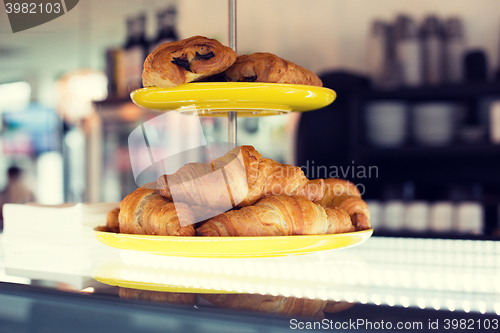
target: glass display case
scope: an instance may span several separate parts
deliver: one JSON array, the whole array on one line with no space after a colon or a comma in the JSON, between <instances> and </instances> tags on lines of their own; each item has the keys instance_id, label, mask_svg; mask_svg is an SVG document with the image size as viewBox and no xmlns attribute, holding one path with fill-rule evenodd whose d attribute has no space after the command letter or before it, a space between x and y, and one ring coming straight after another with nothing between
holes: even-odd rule
<instances>
[{"instance_id":1,"label":"glass display case","mask_svg":"<svg viewBox=\"0 0 500 333\"><path fill-rule=\"evenodd\" d=\"M429 239L373 237L354 247L295 256L233 259L180 257L157 255L107 246L96 239L93 227L102 224L106 213L114 204L84 205L79 204L60 207L41 207L9 204L6 211L6 228L0 239L3 248L0 264L0 321L4 332L124 331L129 332L183 331L198 332L248 332L261 331L278 332L296 329L358 329L364 331L380 330L439 331L474 329L482 331L497 331L500 312L500 243L489 240ZM53 228L44 228L49 222Z\"/></svg>"}]
</instances>

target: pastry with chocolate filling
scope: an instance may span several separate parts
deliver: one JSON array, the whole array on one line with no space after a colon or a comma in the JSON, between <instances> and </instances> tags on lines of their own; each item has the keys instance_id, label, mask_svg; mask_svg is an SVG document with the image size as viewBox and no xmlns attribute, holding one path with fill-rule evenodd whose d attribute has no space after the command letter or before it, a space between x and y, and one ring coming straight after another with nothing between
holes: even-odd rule
<instances>
[{"instance_id":1,"label":"pastry with chocolate filling","mask_svg":"<svg viewBox=\"0 0 500 333\"><path fill-rule=\"evenodd\" d=\"M230 48L223 45L216 40L200 36L195 36L190 38L160 45L157 49L150 54L145 61L142 77L144 87L155 87L170 88L182 84L201 80L205 78L222 72L229 68L236 60L237 54Z\"/></svg>"},{"instance_id":2,"label":"pastry with chocolate filling","mask_svg":"<svg viewBox=\"0 0 500 333\"><path fill-rule=\"evenodd\" d=\"M270 53L253 53L255 54L245 55L237 57L236 61L225 73L225 77L227 81L242 82L262 82L273 83L296 84L319 86L323 86L322 82L316 74L304 68Z\"/></svg>"}]
</instances>

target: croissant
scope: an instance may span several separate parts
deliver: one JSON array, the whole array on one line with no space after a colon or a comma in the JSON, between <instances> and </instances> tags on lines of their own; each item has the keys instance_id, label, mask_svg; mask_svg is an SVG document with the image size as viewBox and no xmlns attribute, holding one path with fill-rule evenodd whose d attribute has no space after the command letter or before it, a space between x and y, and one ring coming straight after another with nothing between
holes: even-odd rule
<instances>
[{"instance_id":1,"label":"croissant","mask_svg":"<svg viewBox=\"0 0 500 333\"><path fill-rule=\"evenodd\" d=\"M226 308L242 310L246 310L291 316L306 316L320 318L324 317L322 310L326 305L327 301L319 299L311 299L292 297L253 294L200 294L199 296L216 306L222 308Z\"/></svg>"},{"instance_id":2,"label":"croissant","mask_svg":"<svg viewBox=\"0 0 500 333\"><path fill-rule=\"evenodd\" d=\"M340 207L348 213L355 228L357 231L370 229L370 214L368 206L365 201L361 199L361 194L354 184L346 180L329 178L324 180L325 184L325 191L322 199L317 203L325 207Z\"/></svg>"},{"instance_id":3,"label":"croissant","mask_svg":"<svg viewBox=\"0 0 500 333\"><path fill-rule=\"evenodd\" d=\"M325 234L334 234L352 232L356 230L355 226L352 224L351 219L349 215L343 208L337 207L324 207L328 220L328 228Z\"/></svg>"},{"instance_id":4,"label":"croissant","mask_svg":"<svg viewBox=\"0 0 500 333\"><path fill-rule=\"evenodd\" d=\"M145 61L142 76L143 86L146 87L154 86L166 88L174 87L181 84L200 80L204 78L224 71L228 68L235 62L237 55L232 49L223 45L216 40L200 36L195 36L182 40L163 44L150 54Z\"/></svg>"},{"instance_id":5,"label":"croissant","mask_svg":"<svg viewBox=\"0 0 500 333\"><path fill-rule=\"evenodd\" d=\"M325 190L324 194L322 198L318 203L325 207L338 207L344 201L349 197L361 198L361 194L355 184L346 180L334 178L329 178L324 180L325 184Z\"/></svg>"},{"instance_id":6,"label":"croissant","mask_svg":"<svg viewBox=\"0 0 500 333\"><path fill-rule=\"evenodd\" d=\"M268 196L251 206L244 207L238 210L229 211L216 216L205 223L196 230L197 236L279 236L306 235L346 232L352 231L352 225L348 214L338 209L325 209L301 196L292 196L283 195L279 196Z\"/></svg>"},{"instance_id":7,"label":"croissant","mask_svg":"<svg viewBox=\"0 0 500 333\"><path fill-rule=\"evenodd\" d=\"M119 226L119 222L118 217L120 210L119 208L114 208L114 209L109 212L108 211L106 225L107 229L111 232L119 233L120 231Z\"/></svg>"},{"instance_id":8,"label":"croissant","mask_svg":"<svg viewBox=\"0 0 500 333\"><path fill-rule=\"evenodd\" d=\"M119 228L121 233L173 236L194 236L195 232L192 225L194 222L194 216L189 206L184 203L174 203L167 200L152 189L139 188L124 198L120 204L120 210L118 218L119 222Z\"/></svg>"},{"instance_id":9,"label":"croissant","mask_svg":"<svg viewBox=\"0 0 500 333\"><path fill-rule=\"evenodd\" d=\"M216 159L210 163L189 163L182 167L175 173L171 175L162 175L158 180L158 192L170 201L179 202L185 202L192 206L219 207L229 209L233 207L243 207L251 205L268 195L303 195L311 201L317 201L321 199L324 193L324 183L322 179L309 181L299 167L281 164L270 159L265 158L251 146L242 146L235 148L222 157Z\"/></svg>"},{"instance_id":10,"label":"croissant","mask_svg":"<svg viewBox=\"0 0 500 333\"><path fill-rule=\"evenodd\" d=\"M224 212L219 209L209 208L211 207L197 206L190 206L190 207L193 212L196 221L201 222L210 219L210 218Z\"/></svg>"}]
</instances>

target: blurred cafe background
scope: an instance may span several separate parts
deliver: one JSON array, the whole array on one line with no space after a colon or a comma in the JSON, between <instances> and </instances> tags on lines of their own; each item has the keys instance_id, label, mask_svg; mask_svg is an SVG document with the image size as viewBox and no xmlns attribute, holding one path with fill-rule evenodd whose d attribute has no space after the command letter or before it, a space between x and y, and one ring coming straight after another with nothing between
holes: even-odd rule
<instances>
[{"instance_id":1,"label":"blurred cafe background","mask_svg":"<svg viewBox=\"0 0 500 333\"><path fill-rule=\"evenodd\" d=\"M500 204L500 2L493 0L418 0L311 0L242 1L238 3L237 37L239 54L262 51L275 53L317 73L326 86L337 91L338 99L327 108L302 114L240 119L238 123L238 144L253 144L264 156L301 166L310 178L337 177L346 178L357 184L370 206L376 235L443 237L499 237ZM127 141L132 129L159 114L136 106L129 99L130 89L140 86L140 75L145 57L161 43L201 34L227 44L227 0L141 0L86 0L56 20L13 35L4 9L0 12L0 190L8 187L8 169L14 167L21 168L24 184L39 204L57 204L68 202L118 202L136 187L131 168ZM227 120L223 118L202 118L202 125L207 142L221 142L227 139ZM181 145L187 137L178 137L171 143ZM171 126L185 126L180 119Z\"/></svg>"}]
</instances>

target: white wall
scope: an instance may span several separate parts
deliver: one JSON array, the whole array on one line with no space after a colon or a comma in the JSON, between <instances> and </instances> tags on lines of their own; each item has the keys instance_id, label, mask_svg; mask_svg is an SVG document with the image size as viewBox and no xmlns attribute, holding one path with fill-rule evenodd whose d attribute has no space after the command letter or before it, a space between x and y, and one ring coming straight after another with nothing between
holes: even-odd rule
<instances>
[{"instance_id":1,"label":"white wall","mask_svg":"<svg viewBox=\"0 0 500 333\"><path fill-rule=\"evenodd\" d=\"M318 73L333 68L342 68L366 71L367 43L370 22L375 18L391 20L399 13L406 13L421 21L428 13L435 13L441 17L458 16L462 17L465 25L468 47L479 47L487 50L491 67L495 69L498 65L500 42L500 0L237 0L238 16L238 53L247 53L259 51L271 52L297 63ZM178 4L181 37L187 37L198 34L218 38L227 45L227 0L179 0Z\"/></svg>"},{"instance_id":2,"label":"white wall","mask_svg":"<svg viewBox=\"0 0 500 333\"><path fill-rule=\"evenodd\" d=\"M500 0L238 0L238 42L240 54L261 51L272 52L318 73L335 68L344 68L366 71L367 41L370 23L375 17L390 20L400 13L407 13L421 20L427 13L436 13L443 17L459 14L465 21L468 46L487 48L492 69L498 66L500 42ZM13 49L13 54L0 57L0 83L24 80L32 82L34 86L34 94L47 105L53 105L52 82L63 73L83 66L104 69L104 53L107 48L124 45L126 17L142 11L148 14L148 36L153 37L156 24L155 17L157 10L173 3L178 4L180 36L184 38L198 34L218 38L227 45L228 15L228 0L86 0L80 2L74 9L64 16L40 26L23 32L12 34L5 12L0 10L0 48Z\"/></svg>"}]
</instances>

